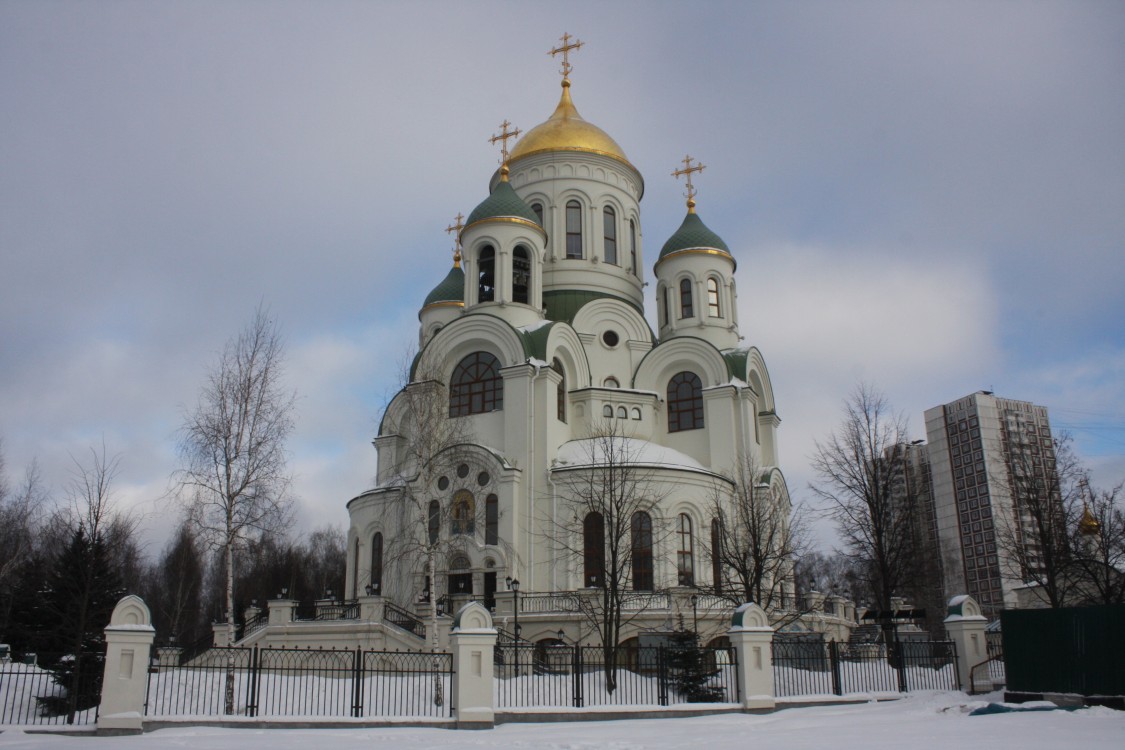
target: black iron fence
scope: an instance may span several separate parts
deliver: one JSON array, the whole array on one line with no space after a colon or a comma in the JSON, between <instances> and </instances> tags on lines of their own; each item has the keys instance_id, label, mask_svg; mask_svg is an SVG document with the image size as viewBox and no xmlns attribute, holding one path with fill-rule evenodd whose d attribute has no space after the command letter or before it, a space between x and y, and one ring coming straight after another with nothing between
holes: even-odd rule
<instances>
[{"instance_id":1,"label":"black iron fence","mask_svg":"<svg viewBox=\"0 0 1125 750\"><path fill-rule=\"evenodd\" d=\"M880 643L863 643L853 644L804 639L774 639L772 649L775 694L779 697L806 695L842 695L856 693L891 692L905 692L913 690L955 690L959 688L955 644L951 641L904 641L887 645Z\"/></svg>"},{"instance_id":2,"label":"black iron fence","mask_svg":"<svg viewBox=\"0 0 1125 750\"><path fill-rule=\"evenodd\" d=\"M232 715L256 717L395 716L420 717L449 717L452 713L452 654L436 653L345 650L215 647L185 662L176 649L161 649L150 670L145 710L146 716L203 716Z\"/></svg>"},{"instance_id":3,"label":"black iron fence","mask_svg":"<svg viewBox=\"0 0 1125 750\"><path fill-rule=\"evenodd\" d=\"M89 724L96 722L104 664L104 653L72 654L27 654L13 654L9 661L0 662L0 724Z\"/></svg>"},{"instance_id":4,"label":"black iron fence","mask_svg":"<svg viewBox=\"0 0 1125 750\"><path fill-rule=\"evenodd\" d=\"M619 648L609 655L601 646L586 647L557 643L530 643L510 641L498 643L495 659L495 704L497 708L615 705L667 705L683 703L730 703L739 701L736 654L733 649L708 647L686 648L663 646Z\"/></svg>"}]
</instances>

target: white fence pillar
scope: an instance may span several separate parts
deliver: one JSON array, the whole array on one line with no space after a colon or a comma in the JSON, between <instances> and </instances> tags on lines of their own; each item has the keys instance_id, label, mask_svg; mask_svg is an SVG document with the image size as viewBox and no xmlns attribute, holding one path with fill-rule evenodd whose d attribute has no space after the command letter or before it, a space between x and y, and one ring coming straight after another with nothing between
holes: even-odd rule
<instances>
[{"instance_id":1,"label":"white fence pillar","mask_svg":"<svg viewBox=\"0 0 1125 750\"><path fill-rule=\"evenodd\" d=\"M293 621L293 617L294 611L297 605L296 601L288 599L274 599L268 601L268 624L275 625L287 624Z\"/></svg>"},{"instance_id":2,"label":"white fence pillar","mask_svg":"<svg viewBox=\"0 0 1125 750\"><path fill-rule=\"evenodd\" d=\"M737 607L732 617L732 626L727 634L736 652L742 707L748 709L770 709L775 707L775 694L772 665L772 643L774 632L763 609L756 604L748 603Z\"/></svg>"},{"instance_id":3,"label":"white fence pillar","mask_svg":"<svg viewBox=\"0 0 1125 750\"><path fill-rule=\"evenodd\" d=\"M452 687L455 701L457 724L459 728L492 728L495 719L493 658L497 635L490 612L479 602L471 602L463 607L454 618L451 635L454 671Z\"/></svg>"},{"instance_id":4,"label":"white fence pillar","mask_svg":"<svg viewBox=\"0 0 1125 750\"><path fill-rule=\"evenodd\" d=\"M139 597L132 595L121 598L113 611L109 625L105 629L107 648L97 729L100 734L140 733L142 729L150 653L155 636L149 609Z\"/></svg>"},{"instance_id":5,"label":"white fence pillar","mask_svg":"<svg viewBox=\"0 0 1125 750\"><path fill-rule=\"evenodd\" d=\"M972 681L972 668L988 660L986 633L987 618L983 616L979 604L967 594L951 598L948 605L948 615L943 622L950 638L954 641L957 652L958 673L961 690L970 693L974 692Z\"/></svg>"}]
</instances>

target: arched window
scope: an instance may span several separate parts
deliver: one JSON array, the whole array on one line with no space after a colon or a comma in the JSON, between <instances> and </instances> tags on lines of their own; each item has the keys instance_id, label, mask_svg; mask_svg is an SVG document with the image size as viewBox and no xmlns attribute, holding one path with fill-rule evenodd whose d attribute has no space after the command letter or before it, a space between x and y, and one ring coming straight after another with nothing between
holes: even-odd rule
<instances>
[{"instance_id":1,"label":"arched window","mask_svg":"<svg viewBox=\"0 0 1125 750\"><path fill-rule=\"evenodd\" d=\"M480 251L478 262L478 302L495 301L495 249L491 246L486 246Z\"/></svg>"},{"instance_id":2,"label":"arched window","mask_svg":"<svg viewBox=\"0 0 1125 750\"><path fill-rule=\"evenodd\" d=\"M660 326L664 327L668 325L670 321L670 301L669 290L667 287L663 287L660 296Z\"/></svg>"},{"instance_id":3,"label":"arched window","mask_svg":"<svg viewBox=\"0 0 1125 750\"><path fill-rule=\"evenodd\" d=\"M372 539L371 561L370 582L372 594L380 594L382 590L383 564L383 537L382 533L377 532Z\"/></svg>"},{"instance_id":4,"label":"arched window","mask_svg":"<svg viewBox=\"0 0 1125 750\"><path fill-rule=\"evenodd\" d=\"M617 245L616 217L614 209L610 206L606 206L603 211L604 237L604 258L606 262L616 265L618 264Z\"/></svg>"},{"instance_id":5,"label":"arched window","mask_svg":"<svg viewBox=\"0 0 1125 750\"><path fill-rule=\"evenodd\" d=\"M501 410L503 405L503 384L499 369L499 361L488 352L475 352L462 359L454 370L451 379L449 417L456 417L484 413Z\"/></svg>"},{"instance_id":6,"label":"arched window","mask_svg":"<svg viewBox=\"0 0 1125 750\"><path fill-rule=\"evenodd\" d=\"M633 589L640 591L650 591L654 589L653 578L653 554L652 521L648 513L641 511L633 513L631 521L631 544Z\"/></svg>"},{"instance_id":7,"label":"arched window","mask_svg":"<svg viewBox=\"0 0 1125 750\"><path fill-rule=\"evenodd\" d=\"M520 245L515 248L513 256L512 296L513 302L527 304L530 300L531 267L530 252L525 246Z\"/></svg>"},{"instance_id":8,"label":"arched window","mask_svg":"<svg viewBox=\"0 0 1125 750\"><path fill-rule=\"evenodd\" d=\"M617 418L622 419L627 419L628 415L626 406L617 406Z\"/></svg>"},{"instance_id":9,"label":"arched window","mask_svg":"<svg viewBox=\"0 0 1125 750\"><path fill-rule=\"evenodd\" d=\"M702 428L704 424L702 385L700 378L692 372L685 371L676 374L669 382L667 393L669 424L669 432L675 432Z\"/></svg>"},{"instance_id":10,"label":"arched window","mask_svg":"<svg viewBox=\"0 0 1125 750\"><path fill-rule=\"evenodd\" d=\"M543 204L539 202L533 202L530 207L535 215L536 215L540 226L545 228L544 219L544 211Z\"/></svg>"},{"instance_id":11,"label":"arched window","mask_svg":"<svg viewBox=\"0 0 1125 750\"><path fill-rule=\"evenodd\" d=\"M583 258L582 239L582 208L578 201L569 201L566 205L566 259L579 259Z\"/></svg>"},{"instance_id":12,"label":"arched window","mask_svg":"<svg viewBox=\"0 0 1125 750\"><path fill-rule=\"evenodd\" d=\"M721 317L721 310L719 292L719 283L717 279L710 276L707 280L708 310L708 314L712 317Z\"/></svg>"},{"instance_id":13,"label":"arched window","mask_svg":"<svg viewBox=\"0 0 1125 750\"><path fill-rule=\"evenodd\" d=\"M612 418L614 413L612 405L607 404L603 406L603 418Z\"/></svg>"},{"instance_id":14,"label":"arched window","mask_svg":"<svg viewBox=\"0 0 1125 750\"><path fill-rule=\"evenodd\" d=\"M629 223L630 231L630 271L633 275L637 275L637 255L636 232L635 222L631 219Z\"/></svg>"},{"instance_id":15,"label":"arched window","mask_svg":"<svg viewBox=\"0 0 1125 750\"><path fill-rule=\"evenodd\" d=\"M723 588L722 567L721 563L722 555L722 526L719 518L713 518L711 524L711 556L713 587L716 594L721 594Z\"/></svg>"},{"instance_id":16,"label":"arched window","mask_svg":"<svg viewBox=\"0 0 1125 750\"><path fill-rule=\"evenodd\" d=\"M583 526L584 576L583 587L604 587L605 559L605 539L604 520L602 514L594 511L586 515Z\"/></svg>"},{"instance_id":17,"label":"arched window","mask_svg":"<svg viewBox=\"0 0 1125 750\"><path fill-rule=\"evenodd\" d=\"M463 489L456 492L453 497L451 509L451 535L463 535L472 534L475 529L475 503L472 493Z\"/></svg>"},{"instance_id":18,"label":"arched window","mask_svg":"<svg viewBox=\"0 0 1125 750\"><path fill-rule=\"evenodd\" d=\"M678 531L679 548L677 554L677 572L678 586L694 586L694 568L692 522L690 517L686 514L680 514L679 518Z\"/></svg>"},{"instance_id":19,"label":"arched window","mask_svg":"<svg viewBox=\"0 0 1125 750\"><path fill-rule=\"evenodd\" d=\"M607 388L613 388L615 389L620 387L619 381L613 376L608 376L603 382L603 386Z\"/></svg>"},{"instance_id":20,"label":"arched window","mask_svg":"<svg viewBox=\"0 0 1125 750\"><path fill-rule=\"evenodd\" d=\"M681 279L680 286L680 294L681 318L689 318L693 317L692 285L690 279Z\"/></svg>"},{"instance_id":21,"label":"arched window","mask_svg":"<svg viewBox=\"0 0 1125 750\"><path fill-rule=\"evenodd\" d=\"M561 362L558 358L554 358L552 362L552 369L560 375L560 379L557 388L556 396L557 400L557 419L565 423L567 420L567 388L565 371Z\"/></svg>"},{"instance_id":22,"label":"arched window","mask_svg":"<svg viewBox=\"0 0 1125 750\"><path fill-rule=\"evenodd\" d=\"M428 506L428 510L427 527L429 544L433 545L437 543L440 531L440 504L438 500L432 500Z\"/></svg>"},{"instance_id":23,"label":"arched window","mask_svg":"<svg viewBox=\"0 0 1125 750\"><path fill-rule=\"evenodd\" d=\"M499 515L498 504L498 499L495 494L491 494L486 497L485 516L485 544L495 545L498 544L498 519Z\"/></svg>"},{"instance_id":24,"label":"arched window","mask_svg":"<svg viewBox=\"0 0 1125 750\"><path fill-rule=\"evenodd\" d=\"M354 599L358 597L359 560L360 540L356 537L353 544L352 565L353 575L352 598Z\"/></svg>"}]
</instances>

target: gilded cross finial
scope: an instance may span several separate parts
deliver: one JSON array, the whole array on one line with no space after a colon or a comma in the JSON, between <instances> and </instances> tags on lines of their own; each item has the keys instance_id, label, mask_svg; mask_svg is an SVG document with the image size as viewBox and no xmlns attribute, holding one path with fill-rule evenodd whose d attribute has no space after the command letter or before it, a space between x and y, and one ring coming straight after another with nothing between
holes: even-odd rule
<instances>
[{"instance_id":1,"label":"gilded cross finial","mask_svg":"<svg viewBox=\"0 0 1125 750\"><path fill-rule=\"evenodd\" d=\"M500 126L500 133L489 138L489 143L494 144L501 141L501 152L502 178L506 179L509 154L507 147L507 143L510 138L515 138L523 132L519 129L509 130L511 123L505 119Z\"/></svg>"},{"instance_id":2,"label":"gilded cross finial","mask_svg":"<svg viewBox=\"0 0 1125 750\"><path fill-rule=\"evenodd\" d=\"M703 171L706 167L697 161L693 167L692 162L692 158L688 154L683 160L684 168L678 169L672 173L673 178L685 177L687 190L686 195L689 213L694 213L696 192L692 182L692 174Z\"/></svg>"},{"instance_id":3,"label":"gilded cross finial","mask_svg":"<svg viewBox=\"0 0 1125 750\"><path fill-rule=\"evenodd\" d=\"M572 70L572 66L569 62L569 52L581 48L584 43L575 38L573 43L569 42L572 38L569 33L564 33L560 38L562 45L549 51L549 54L553 57L561 53L563 57L563 63L560 72L563 76L563 86L569 85L569 75Z\"/></svg>"},{"instance_id":4,"label":"gilded cross finial","mask_svg":"<svg viewBox=\"0 0 1125 750\"><path fill-rule=\"evenodd\" d=\"M464 229L463 218L463 214L459 212L455 219L455 222L446 228L445 231L454 235L455 240L454 255L454 268L460 268L461 254L460 232Z\"/></svg>"}]
</instances>

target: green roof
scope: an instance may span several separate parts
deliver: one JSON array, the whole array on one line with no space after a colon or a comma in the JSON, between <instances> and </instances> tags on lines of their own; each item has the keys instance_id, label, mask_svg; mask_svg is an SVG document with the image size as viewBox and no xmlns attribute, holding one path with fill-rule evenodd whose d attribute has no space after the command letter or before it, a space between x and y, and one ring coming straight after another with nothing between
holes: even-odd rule
<instances>
[{"instance_id":1,"label":"green roof","mask_svg":"<svg viewBox=\"0 0 1125 750\"><path fill-rule=\"evenodd\" d=\"M443 280L426 296L423 307L440 302L463 302L464 292L464 272L459 266L454 266Z\"/></svg>"},{"instance_id":2,"label":"green roof","mask_svg":"<svg viewBox=\"0 0 1125 750\"><path fill-rule=\"evenodd\" d=\"M489 196L472 211L466 223L469 226L479 221L492 218L509 217L522 218L540 227L540 222L537 216L532 210L516 193L509 183L505 180L499 183Z\"/></svg>"},{"instance_id":3,"label":"green roof","mask_svg":"<svg viewBox=\"0 0 1125 750\"><path fill-rule=\"evenodd\" d=\"M579 310L588 303L601 298L615 299L631 306L643 315L643 310L639 309L635 303L616 296L601 292L581 290L557 290L543 292L543 302L546 312L545 317L553 321L571 323Z\"/></svg>"},{"instance_id":4,"label":"green roof","mask_svg":"<svg viewBox=\"0 0 1125 750\"><path fill-rule=\"evenodd\" d=\"M725 242L716 234L704 225L698 214L689 211L680 227L664 245L658 257L661 259L673 253L683 250L700 248L720 250L730 256L730 251Z\"/></svg>"}]
</instances>

